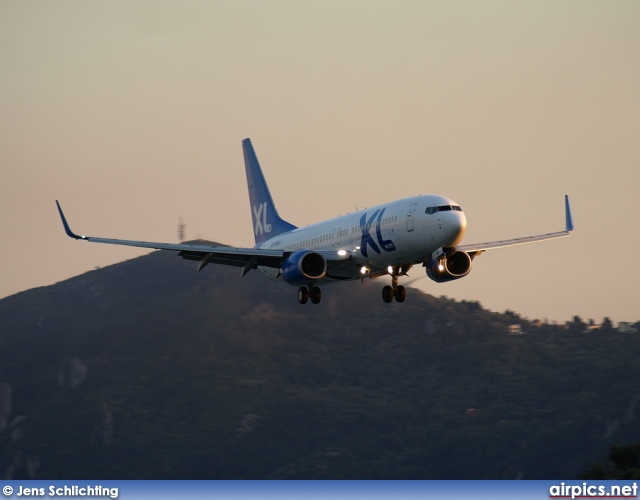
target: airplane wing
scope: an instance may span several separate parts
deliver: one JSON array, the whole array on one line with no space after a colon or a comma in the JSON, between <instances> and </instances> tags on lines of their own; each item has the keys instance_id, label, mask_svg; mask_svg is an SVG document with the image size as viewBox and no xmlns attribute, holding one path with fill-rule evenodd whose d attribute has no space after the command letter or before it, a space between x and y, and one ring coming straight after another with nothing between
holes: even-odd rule
<instances>
[{"instance_id":1,"label":"airplane wing","mask_svg":"<svg viewBox=\"0 0 640 500\"><path fill-rule=\"evenodd\" d=\"M243 276L251 269L261 266L279 268L284 260L289 256L290 252L279 250L270 250L255 248L239 248L224 246L217 246L197 244L174 244L103 238L78 235L72 232L58 201L56 200L57 205L66 234L72 238L97 243L120 245L145 248L177 251L179 255L188 260L199 260L198 271L202 270L208 263L214 263L239 267L243 267Z\"/></svg>"},{"instance_id":2,"label":"airplane wing","mask_svg":"<svg viewBox=\"0 0 640 500\"><path fill-rule=\"evenodd\" d=\"M131 240L113 239L80 235L75 234L70 227L57 199L56 203L66 234L72 238L97 243L110 244L155 249L177 251L179 256L187 260L199 261L197 271L201 271L207 264L212 263L239 267L243 268L241 276L246 275L251 269L255 269L259 266L280 268L283 262L293 252L282 250L272 250L257 248L239 248L227 246L217 246L185 243L181 244L162 243ZM339 262L350 259L352 255L335 251L320 250L316 252L322 254L327 260L329 267L337 266Z\"/></svg>"},{"instance_id":3,"label":"airplane wing","mask_svg":"<svg viewBox=\"0 0 640 500\"><path fill-rule=\"evenodd\" d=\"M574 228L573 220L568 196L565 194L565 230L551 233L524 237L506 240L502 240L490 242L457 246L456 250L467 252L475 256L487 250L537 242L552 239L570 236Z\"/></svg>"}]
</instances>

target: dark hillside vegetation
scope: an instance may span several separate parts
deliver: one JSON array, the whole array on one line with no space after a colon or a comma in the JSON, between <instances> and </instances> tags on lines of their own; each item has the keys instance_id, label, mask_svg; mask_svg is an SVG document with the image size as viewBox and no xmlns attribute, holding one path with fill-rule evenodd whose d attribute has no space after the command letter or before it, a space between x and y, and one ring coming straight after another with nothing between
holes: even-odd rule
<instances>
[{"instance_id":1,"label":"dark hillside vegetation","mask_svg":"<svg viewBox=\"0 0 640 500\"><path fill-rule=\"evenodd\" d=\"M381 280L326 287L321 305L298 305L295 288L272 283L255 271L240 280L239 269L210 265L201 273L171 253L157 252L53 285L24 292L0 301L0 477L48 479L117 478L125 479L302 478L417 478L426 479L573 478L606 455L612 444L640 442L640 335L623 334L612 328L606 332L572 333L559 326L538 327L514 315L487 312L479 304L436 298L411 289L405 304L384 304L380 297ZM508 335L509 324L520 323L525 335Z\"/></svg>"}]
</instances>

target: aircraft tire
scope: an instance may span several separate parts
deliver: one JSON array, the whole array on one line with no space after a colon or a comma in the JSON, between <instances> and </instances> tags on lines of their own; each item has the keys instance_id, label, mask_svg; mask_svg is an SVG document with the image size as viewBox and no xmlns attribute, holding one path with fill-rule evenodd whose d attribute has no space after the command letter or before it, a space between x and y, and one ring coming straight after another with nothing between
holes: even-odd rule
<instances>
[{"instance_id":1,"label":"aircraft tire","mask_svg":"<svg viewBox=\"0 0 640 500\"><path fill-rule=\"evenodd\" d=\"M307 288L305 287L300 287L298 291L298 300L300 304L306 304L309 298L309 292Z\"/></svg>"},{"instance_id":2,"label":"aircraft tire","mask_svg":"<svg viewBox=\"0 0 640 500\"><path fill-rule=\"evenodd\" d=\"M382 292L382 296L383 300L385 303L389 303L393 301L394 296L392 287L387 285L383 287Z\"/></svg>"},{"instance_id":3,"label":"aircraft tire","mask_svg":"<svg viewBox=\"0 0 640 500\"><path fill-rule=\"evenodd\" d=\"M311 288L310 293L311 302L314 304L319 304L321 300L322 296L322 293L320 288L315 286Z\"/></svg>"},{"instance_id":4,"label":"aircraft tire","mask_svg":"<svg viewBox=\"0 0 640 500\"><path fill-rule=\"evenodd\" d=\"M395 298L398 303L401 303L405 301L406 297L406 290L404 286L400 285L396 288L395 294Z\"/></svg>"}]
</instances>

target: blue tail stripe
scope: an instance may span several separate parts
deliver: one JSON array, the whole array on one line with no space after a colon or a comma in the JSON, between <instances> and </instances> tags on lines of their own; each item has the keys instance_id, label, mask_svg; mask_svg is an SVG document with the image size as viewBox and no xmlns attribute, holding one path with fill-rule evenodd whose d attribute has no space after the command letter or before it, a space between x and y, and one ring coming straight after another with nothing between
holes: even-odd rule
<instances>
[{"instance_id":1,"label":"blue tail stripe","mask_svg":"<svg viewBox=\"0 0 640 500\"><path fill-rule=\"evenodd\" d=\"M255 241L257 245L282 233L296 229L296 227L280 217L275 206L258 160L250 139L242 140L245 165L251 208L251 213L253 221Z\"/></svg>"}]
</instances>

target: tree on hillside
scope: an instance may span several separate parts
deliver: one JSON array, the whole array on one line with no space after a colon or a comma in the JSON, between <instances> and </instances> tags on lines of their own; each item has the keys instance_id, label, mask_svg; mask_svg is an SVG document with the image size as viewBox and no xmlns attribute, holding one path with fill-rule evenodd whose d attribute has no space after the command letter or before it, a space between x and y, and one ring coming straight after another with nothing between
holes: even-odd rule
<instances>
[{"instance_id":1,"label":"tree on hillside","mask_svg":"<svg viewBox=\"0 0 640 500\"><path fill-rule=\"evenodd\" d=\"M586 330L586 325L583 321L580 316L576 315L571 322L567 322L567 328L570 333L582 333Z\"/></svg>"},{"instance_id":2,"label":"tree on hillside","mask_svg":"<svg viewBox=\"0 0 640 500\"><path fill-rule=\"evenodd\" d=\"M586 479L618 479L633 480L640 479L640 444L635 444L631 445L622 445L612 446L608 456L608 460L597 464L588 469L581 474L579 478Z\"/></svg>"},{"instance_id":3,"label":"tree on hillside","mask_svg":"<svg viewBox=\"0 0 640 500\"><path fill-rule=\"evenodd\" d=\"M602 332L609 333L613 331L614 330L614 326L610 318L609 317L605 317L600 327Z\"/></svg>"}]
</instances>

